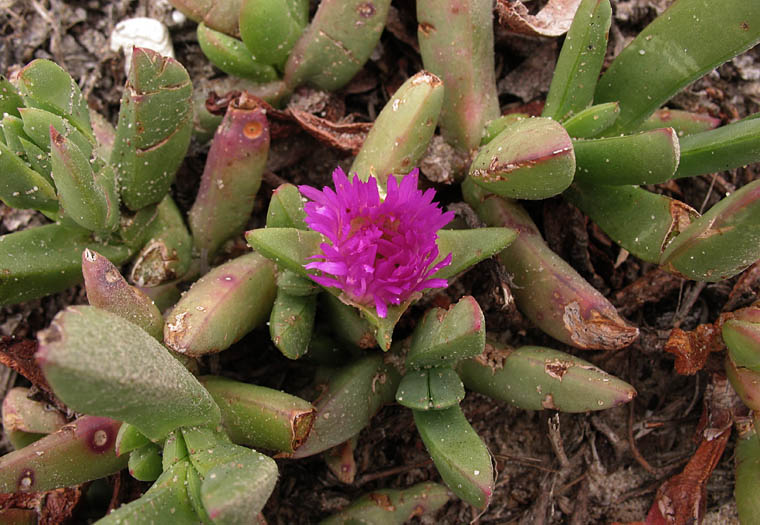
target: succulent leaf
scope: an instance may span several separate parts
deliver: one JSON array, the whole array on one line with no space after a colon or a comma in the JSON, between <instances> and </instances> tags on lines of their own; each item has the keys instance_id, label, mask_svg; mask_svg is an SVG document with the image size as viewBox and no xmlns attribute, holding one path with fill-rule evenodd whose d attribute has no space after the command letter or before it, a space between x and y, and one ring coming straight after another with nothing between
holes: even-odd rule
<instances>
[{"instance_id":1,"label":"succulent leaf","mask_svg":"<svg viewBox=\"0 0 760 525\"><path fill-rule=\"evenodd\" d=\"M585 140L574 140L573 144L577 165L575 179L585 185L638 185L663 183L673 178L679 163L680 154L679 141L674 128L661 128L636 134Z\"/></svg>"},{"instance_id":2,"label":"succulent leaf","mask_svg":"<svg viewBox=\"0 0 760 525\"><path fill-rule=\"evenodd\" d=\"M309 83L323 90L336 90L348 83L363 66L376 46L385 25L391 0L376 0L370 3L363 0L322 0L311 22L293 47L285 66L284 81L291 90L302 83Z\"/></svg>"},{"instance_id":3,"label":"succulent leaf","mask_svg":"<svg viewBox=\"0 0 760 525\"><path fill-rule=\"evenodd\" d=\"M109 311L133 323L160 342L163 342L163 328L164 322L161 313L150 298L137 288L129 285L119 272L118 268L105 257L92 250L85 249L82 254L82 269L88 301L90 305Z\"/></svg>"},{"instance_id":4,"label":"succulent leaf","mask_svg":"<svg viewBox=\"0 0 760 525\"><path fill-rule=\"evenodd\" d=\"M2 425L3 431L15 449L20 449L43 437L56 431L67 422L62 413L50 405L30 398L30 389L22 387L14 387L7 392L2 402Z\"/></svg>"},{"instance_id":5,"label":"succulent leaf","mask_svg":"<svg viewBox=\"0 0 760 525\"><path fill-rule=\"evenodd\" d=\"M637 393L631 385L608 374L585 360L557 350L535 346L526 346L515 349L489 342L484 353L480 356L459 363L456 368L466 387L495 399L507 402L523 409L532 410L550 409L565 412L583 412L608 409L631 401Z\"/></svg>"},{"instance_id":6,"label":"succulent leaf","mask_svg":"<svg viewBox=\"0 0 760 525\"><path fill-rule=\"evenodd\" d=\"M193 284L168 315L164 330L164 340L166 345L176 352L193 357L219 352L226 349L254 328L267 320L274 300L276 288L275 284L274 265L258 253L248 253L215 268Z\"/></svg>"},{"instance_id":7,"label":"succulent leaf","mask_svg":"<svg viewBox=\"0 0 760 525\"><path fill-rule=\"evenodd\" d=\"M403 406L416 410L437 410L446 409L456 405L465 397L464 385L455 371L449 366L437 366L420 370L408 371L403 377L396 392L396 401Z\"/></svg>"},{"instance_id":8,"label":"succulent leaf","mask_svg":"<svg viewBox=\"0 0 760 525\"><path fill-rule=\"evenodd\" d=\"M574 138L592 138L601 134L614 124L620 112L620 105L616 102L599 104L594 105L578 112L563 122L563 126L570 136Z\"/></svg>"},{"instance_id":9,"label":"succulent leaf","mask_svg":"<svg viewBox=\"0 0 760 525\"><path fill-rule=\"evenodd\" d=\"M90 306L71 306L57 315L49 328L38 335L40 343L36 358L55 393L71 408L81 412L117 418L133 425L152 440L161 439L177 426L197 424L214 424L220 421L219 408L208 393L188 371L178 362L154 339L132 323L112 313Z\"/></svg>"},{"instance_id":10,"label":"succulent leaf","mask_svg":"<svg viewBox=\"0 0 760 525\"><path fill-rule=\"evenodd\" d=\"M680 138L680 163L673 178L681 178L727 170L736 168L760 161L760 119L750 119L729 124L715 129L692 134Z\"/></svg>"},{"instance_id":11,"label":"succulent leaf","mask_svg":"<svg viewBox=\"0 0 760 525\"><path fill-rule=\"evenodd\" d=\"M614 186L596 185L592 186L576 183L563 194L568 200L591 218L611 239L636 257L648 262L659 263L662 254L677 235L685 230L699 215L697 211L682 202L663 195L653 193L637 186Z\"/></svg>"},{"instance_id":12,"label":"succulent leaf","mask_svg":"<svg viewBox=\"0 0 760 525\"><path fill-rule=\"evenodd\" d=\"M82 281L81 264L81 254L87 248L95 249L116 264L123 264L133 253L127 246L100 243L93 240L90 232L77 227L71 227L58 224L50 224L0 236L0 304L11 304L29 300L66 289Z\"/></svg>"},{"instance_id":13,"label":"succulent leaf","mask_svg":"<svg viewBox=\"0 0 760 525\"><path fill-rule=\"evenodd\" d=\"M257 82L270 82L277 79L277 73L272 66L258 59L252 58L252 54L241 40L210 28L201 22L197 28L197 39L202 51L209 61L227 74Z\"/></svg>"},{"instance_id":14,"label":"succulent leaf","mask_svg":"<svg viewBox=\"0 0 760 525\"><path fill-rule=\"evenodd\" d=\"M757 496L757 488L760 484L760 438L756 427L746 435L739 438L736 447L736 483L734 491L739 518L741 523L750 523L760 515L760 500Z\"/></svg>"},{"instance_id":15,"label":"succulent leaf","mask_svg":"<svg viewBox=\"0 0 760 525\"><path fill-rule=\"evenodd\" d=\"M118 456L122 456L147 444L151 441L135 427L128 423L123 423L118 432L115 443L115 451Z\"/></svg>"},{"instance_id":16,"label":"succulent leaf","mask_svg":"<svg viewBox=\"0 0 760 525\"><path fill-rule=\"evenodd\" d=\"M324 241L319 233L312 231L305 231L291 227L285 228L275 228L267 227L246 232L245 237L251 247L259 253L275 262L279 266L307 279L309 275L304 267L310 257L320 251L319 244Z\"/></svg>"},{"instance_id":17,"label":"succulent leaf","mask_svg":"<svg viewBox=\"0 0 760 525\"><path fill-rule=\"evenodd\" d=\"M444 89L442 81L434 75L423 70L409 78L394 94L377 117L359 152L354 160L349 173L357 173L362 180L366 181L370 176L374 177L382 188L386 187L388 175L405 175L418 165L435 131L444 97Z\"/></svg>"},{"instance_id":18,"label":"succulent leaf","mask_svg":"<svg viewBox=\"0 0 760 525\"><path fill-rule=\"evenodd\" d=\"M592 102L597 80L605 57L612 12L609 0L582 0L578 6L570 28L565 38L553 75L542 116L562 121L586 109Z\"/></svg>"},{"instance_id":19,"label":"succulent leaf","mask_svg":"<svg viewBox=\"0 0 760 525\"><path fill-rule=\"evenodd\" d=\"M200 495L203 506L213 522L219 524L237 524L250 523L250 518L260 512L273 489L277 480L277 467L274 460L253 450L230 443L227 436L204 427L187 427L182 429L182 434L189 451L189 459L201 479Z\"/></svg>"},{"instance_id":20,"label":"succulent leaf","mask_svg":"<svg viewBox=\"0 0 760 525\"><path fill-rule=\"evenodd\" d=\"M328 293L320 295L320 311L324 312L326 320L336 338L359 348L374 348L377 344L374 334L375 330L368 320L363 318L355 308L344 303L336 296Z\"/></svg>"},{"instance_id":21,"label":"succulent leaf","mask_svg":"<svg viewBox=\"0 0 760 525\"><path fill-rule=\"evenodd\" d=\"M170 196L166 195L156 208L154 219L152 210L143 215L139 211L135 216L134 221L129 229L129 236L134 238L133 243L138 239L148 238L137 255L129 277L130 281L141 287L154 287L166 282L184 277L190 269L192 258L192 238L185 224L182 214Z\"/></svg>"},{"instance_id":22,"label":"succulent leaf","mask_svg":"<svg viewBox=\"0 0 760 525\"><path fill-rule=\"evenodd\" d=\"M508 127L517 122L527 119L532 118L531 115L524 113L508 113L510 114L503 115L488 122L486 125L480 145L483 146L490 142L503 131Z\"/></svg>"},{"instance_id":23,"label":"succulent leaf","mask_svg":"<svg viewBox=\"0 0 760 525\"><path fill-rule=\"evenodd\" d=\"M701 217L695 220L677 236L662 254L661 264L667 269L690 279L713 282L732 277L742 271L760 258L760 180L756 180L744 186L715 205Z\"/></svg>"},{"instance_id":24,"label":"succulent leaf","mask_svg":"<svg viewBox=\"0 0 760 525\"><path fill-rule=\"evenodd\" d=\"M289 184L281 184L272 194L267 214L266 224L267 228L296 228L302 230L306 230L307 228L305 223L304 201L296 186Z\"/></svg>"},{"instance_id":25,"label":"succulent leaf","mask_svg":"<svg viewBox=\"0 0 760 525\"><path fill-rule=\"evenodd\" d=\"M613 129L615 133L629 131L638 127L657 109L683 87L760 41L760 4L743 0L727 0L721 3L720 9L703 0L678 0L644 29L616 58L598 82L595 97L596 103L618 101L621 106L621 114ZM720 38L715 38L715 29L720 28Z\"/></svg>"},{"instance_id":26,"label":"succulent leaf","mask_svg":"<svg viewBox=\"0 0 760 525\"><path fill-rule=\"evenodd\" d=\"M119 198L116 189L113 169L109 166L103 166L97 173L93 168L91 161L73 142L58 132L51 125L50 132L51 166L60 204L67 216L83 227L92 231L107 232L115 230L119 223Z\"/></svg>"},{"instance_id":27,"label":"succulent leaf","mask_svg":"<svg viewBox=\"0 0 760 525\"><path fill-rule=\"evenodd\" d=\"M465 199L486 223L492 225L506 226L519 232L517 239L499 254L499 259L512 276L512 291L518 308L542 330L563 343L583 349L618 349L630 345L638 336L638 329L627 324L608 300L584 279L566 262L549 248L527 212L517 202L484 192L468 179L462 186Z\"/></svg>"},{"instance_id":28,"label":"succulent leaf","mask_svg":"<svg viewBox=\"0 0 760 525\"><path fill-rule=\"evenodd\" d=\"M469 176L473 181L488 190L505 197L527 199L543 199L559 194L567 188L572 182L576 167L576 161L571 140L564 128L558 122L545 118L531 118L514 122L487 144L480 149L470 167Z\"/></svg>"},{"instance_id":29,"label":"succulent leaf","mask_svg":"<svg viewBox=\"0 0 760 525\"><path fill-rule=\"evenodd\" d=\"M470 230L439 230L437 242L440 254L452 253L452 259L451 264L439 270L433 277L437 278L449 279L466 270L478 263L498 253L512 243L517 237L517 230L501 227L489 227Z\"/></svg>"},{"instance_id":30,"label":"succulent leaf","mask_svg":"<svg viewBox=\"0 0 760 525\"><path fill-rule=\"evenodd\" d=\"M317 295L321 288L313 281L300 276L288 270L284 270L277 273L277 286L278 290L293 296L304 297Z\"/></svg>"},{"instance_id":31,"label":"succulent leaf","mask_svg":"<svg viewBox=\"0 0 760 525\"><path fill-rule=\"evenodd\" d=\"M121 525L125 523L136 525L148 525L158 523L171 523L177 525L196 525L201 521L190 500L186 481L189 473L193 468L188 460L184 459L165 471L142 497L118 508L97 522L98 525Z\"/></svg>"},{"instance_id":32,"label":"succulent leaf","mask_svg":"<svg viewBox=\"0 0 760 525\"><path fill-rule=\"evenodd\" d=\"M162 201L169 188L188 148L192 130L193 111L191 102L192 86L186 70L175 60L143 48L136 48L132 57L132 64L121 104L115 142L110 161L115 168L120 185L123 202L131 211Z\"/></svg>"},{"instance_id":33,"label":"succulent leaf","mask_svg":"<svg viewBox=\"0 0 760 525\"><path fill-rule=\"evenodd\" d=\"M295 451L293 458L307 457L335 446L354 436L366 426L374 415L384 404L392 402L401 377L394 366L385 363L383 355L373 354L359 359L335 372L330 378L327 387L315 405L317 411L315 421L309 436L301 447Z\"/></svg>"},{"instance_id":34,"label":"succulent leaf","mask_svg":"<svg viewBox=\"0 0 760 525\"><path fill-rule=\"evenodd\" d=\"M712 117L710 115L702 113L694 113L686 111L665 108L661 108L656 111L646 120L642 124L637 131L647 131L660 128L671 127L676 130L679 138L693 134L708 131L715 128L721 124L720 119Z\"/></svg>"},{"instance_id":35,"label":"succulent leaf","mask_svg":"<svg viewBox=\"0 0 760 525\"><path fill-rule=\"evenodd\" d=\"M459 150L468 153L480 144L486 123L500 116L498 97L495 80L495 67L492 12L493 6L491 0L418 0L416 4L418 25L418 39L424 67L442 80L445 87L443 104L440 116L440 124L443 136L447 142Z\"/></svg>"},{"instance_id":36,"label":"succulent leaf","mask_svg":"<svg viewBox=\"0 0 760 525\"><path fill-rule=\"evenodd\" d=\"M114 443L121 423L104 417L84 416L26 447L0 457L0 493L18 492L23 493L40 492L79 484L115 473L124 468L127 462L127 457L116 457Z\"/></svg>"},{"instance_id":37,"label":"succulent leaf","mask_svg":"<svg viewBox=\"0 0 760 525\"><path fill-rule=\"evenodd\" d=\"M443 480L454 493L468 503L480 509L485 509L489 504L494 488L494 475L490 453L481 439L472 428L460 409L457 405L444 410L431 410L425 411L413 410L414 420L420 435Z\"/></svg>"},{"instance_id":38,"label":"succulent leaf","mask_svg":"<svg viewBox=\"0 0 760 525\"><path fill-rule=\"evenodd\" d=\"M445 487L433 482L424 482L402 490L394 489L385 489L374 491L363 496L341 511L320 522L320 525L350 525L356 523L360 523L368 525L403 525L414 517L433 514L445 504L449 498L448 492Z\"/></svg>"},{"instance_id":39,"label":"succulent leaf","mask_svg":"<svg viewBox=\"0 0 760 525\"><path fill-rule=\"evenodd\" d=\"M0 74L0 116L7 114L17 117L20 117L19 108L24 106L24 102L14 85L4 76Z\"/></svg>"},{"instance_id":40,"label":"succulent leaf","mask_svg":"<svg viewBox=\"0 0 760 525\"><path fill-rule=\"evenodd\" d=\"M760 374L760 323L737 319L730 319L723 324L722 329L722 337L727 347L729 357L736 366L746 368L756 373Z\"/></svg>"},{"instance_id":41,"label":"succulent leaf","mask_svg":"<svg viewBox=\"0 0 760 525\"><path fill-rule=\"evenodd\" d=\"M315 409L311 404L300 398L277 390L214 376L204 376L199 379L218 404L222 413L222 423L226 432L234 443L251 447L288 453L292 453L300 447L309 434L315 419Z\"/></svg>"},{"instance_id":42,"label":"succulent leaf","mask_svg":"<svg viewBox=\"0 0 760 525\"><path fill-rule=\"evenodd\" d=\"M49 180L31 168L5 144L0 143L0 199L8 206L19 209L35 209L53 214L57 212L59 207L55 189Z\"/></svg>"},{"instance_id":43,"label":"succulent leaf","mask_svg":"<svg viewBox=\"0 0 760 525\"><path fill-rule=\"evenodd\" d=\"M73 78L62 68L57 64L49 60L38 59L31 62L21 69L15 78L19 93L23 98L26 106L39 108L65 118L93 144L95 139L90 122L90 116L87 102Z\"/></svg>"},{"instance_id":44,"label":"succulent leaf","mask_svg":"<svg viewBox=\"0 0 760 525\"><path fill-rule=\"evenodd\" d=\"M129 454L128 467L129 472L132 477L141 481L154 481L162 474L162 461L160 452L161 450L156 444L148 443L134 450Z\"/></svg>"},{"instance_id":45,"label":"succulent leaf","mask_svg":"<svg viewBox=\"0 0 760 525\"><path fill-rule=\"evenodd\" d=\"M483 313L476 300L470 296L466 296L448 310L440 308L435 308L428 311L413 333L408 354L406 360L406 366L413 368L450 365L459 360L480 354L483 350L485 342L485 321Z\"/></svg>"},{"instance_id":46,"label":"succulent leaf","mask_svg":"<svg viewBox=\"0 0 760 525\"><path fill-rule=\"evenodd\" d=\"M20 108L21 118L23 122L23 129L25 134L30 138L33 143L46 153L51 152L51 138L50 131L51 127L68 139L72 141L81 152L87 160L91 157L93 150L93 143L84 135L80 132L68 121L62 117L53 113L41 109L30 107Z\"/></svg>"},{"instance_id":47,"label":"succulent leaf","mask_svg":"<svg viewBox=\"0 0 760 525\"><path fill-rule=\"evenodd\" d=\"M270 334L274 344L284 356L290 359L297 359L306 354L314 327L314 320L316 315L317 299L316 295L306 296L292 295L278 288L271 312L269 323Z\"/></svg>"},{"instance_id":48,"label":"succulent leaf","mask_svg":"<svg viewBox=\"0 0 760 525\"><path fill-rule=\"evenodd\" d=\"M222 122L217 130L207 157L196 200L188 214L188 223L193 236L196 251L200 253L202 265L207 264L225 241L242 233L253 210L254 200L259 189L269 150L269 128L265 108L251 98L243 95L230 104Z\"/></svg>"},{"instance_id":49,"label":"succulent leaf","mask_svg":"<svg viewBox=\"0 0 760 525\"><path fill-rule=\"evenodd\" d=\"M241 0L239 23L241 37L247 49L257 62L274 66L278 69L282 69L293 47L303 32L308 23L309 5L308 0Z\"/></svg>"}]
</instances>

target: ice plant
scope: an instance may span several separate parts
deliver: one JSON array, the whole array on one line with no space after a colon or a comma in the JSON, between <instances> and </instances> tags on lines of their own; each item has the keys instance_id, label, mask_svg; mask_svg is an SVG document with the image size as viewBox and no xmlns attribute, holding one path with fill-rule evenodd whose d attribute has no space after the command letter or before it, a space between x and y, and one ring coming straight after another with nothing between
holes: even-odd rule
<instances>
[{"instance_id":1,"label":"ice plant","mask_svg":"<svg viewBox=\"0 0 760 525\"><path fill-rule=\"evenodd\" d=\"M312 201L304 206L307 226L326 237L330 241L319 244L323 253L311 257L314 261L305 265L305 269L322 271L322 275L311 275L312 280L323 286L340 288L351 302L363 305L374 305L380 318L386 318L388 304L400 304L425 288L444 288L448 280L430 277L440 269L450 264L453 257L450 253L438 263L437 232L453 218L453 212L443 212L433 201L435 190L417 190L418 174L417 168L405 176L400 183L393 177L388 178L387 197L381 200L376 180L371 176L365 183L355 174L351 181L339 167L333 172L334 190L326 186L322 191L308 186L299 186L301 193Z\"/></svg>"}]
</instances>

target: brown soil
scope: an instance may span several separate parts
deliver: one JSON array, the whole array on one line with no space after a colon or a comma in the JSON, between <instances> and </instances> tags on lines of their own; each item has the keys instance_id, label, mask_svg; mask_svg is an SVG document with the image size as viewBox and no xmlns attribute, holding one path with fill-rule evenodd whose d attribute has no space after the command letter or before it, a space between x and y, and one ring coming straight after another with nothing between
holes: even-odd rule
<instances>
[{"instance_id":1,"label":"brown soil","mask_svg":"<svg viewBox=\"0 0 760 525\"><path fill-rule=\"evenodd\" d=\"M681 470L694 453L704 391L711 378L708 371L681 377L674 372L673 357L662 350L672 328L693 329L700 323L715 321L725 307L737 279L708 285L672 279L644 299L621 291L653 268L631 257L621 258L619 249L578 211L558 198L527 206L553 248L614 302L624 316L642 331L639 340L624 350L606 353L572 350L546 337L504 301L502 274L493 262L484 262L441 293L452 302L467 294L474 295L486 313L488 330L510 345L541 344L578 354L637 387L638 397L627 406L601 412L572 415L524 411L470 392L461 406L493 454L499 475L492 504L482 515L455 497L435 516L416 519L421 523L602 523L644 520L660 483ZM64 66L79 82L91 105L114 122L124 80L123 57L108 50L108 38L116 22L132 16L154 16L169 26L178 58L189 70L196 86L206 86L221 75L199 53L193 22L175 23L167 0L112 1L0 0L0 72L5 74L35 58L51 58ZM339 509L361 494L378 488L405 487L420 481L440 479L416 433L410 412L396 405L384 408L360 436L356 452L358 475L353 485L343 485L328 470L320 457L298 461L278 460L281 479L263 513L270 524L313 523ZM314 104L369 123L397 86L422 66L416 49L413 1L395 1L393 30L385 33L379 50L357 80L342 92L325 98L310 92L300 94ZM756 49L715 70L677 96L670 106L711 113L727 122L758 110L760 99L760 53ZM503 110L540 100L544 97L559 47L558 40L517 36L501 29L497 30L497 71ZM253 382L297 392L308 380L308 370L281 357L267 341L268 333L260 330L202 366ZM274 141L271 167L279 179L322 186L337 163L347 167L351 158L301 133ZM64 305L86 302L81 287L54 296L0 310L0 332L18 338L34 337ZM698 209L707 209L726 193L758 176L753 167L658 187ZM707 485L707 523L737 522L733 496L733 437ZM668 4L667 0L613 1L615 16L611 33L611 56ZM193 200L207 147L195 143L173 189L178 202L187 210ZM0 204L0 234L45 221L35 213L13 211ZM273 177L263 188L251 226L262 226L267 197L277 180ZM759 299L756 283L737 299L731 294L731 310ZM6 372L0 380L7 388L24 380ZM721 356L713 354L705 370L721 370ZM459 200L458 192L441 187L442 199ZM73 522L84 522L85 511Z\"/></svg>"}]
</instances>

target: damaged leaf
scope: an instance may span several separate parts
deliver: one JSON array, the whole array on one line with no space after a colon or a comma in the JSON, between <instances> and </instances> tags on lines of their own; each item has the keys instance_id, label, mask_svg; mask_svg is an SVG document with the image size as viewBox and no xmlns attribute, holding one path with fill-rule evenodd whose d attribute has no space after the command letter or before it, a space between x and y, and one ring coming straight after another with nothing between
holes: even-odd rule
<instances>
[{"instance_id":1,"label":"damaged leaf","mask_svg":"<svg viewBox=\"0 0 760 525\"><path fill-rule=\"evenodd\" d=\"M497 0L496 11L500 24L515 32L532 36L557 37L566 33L570 27L581 0L551 0L535 15L529 14L528 8L519 0L512 1L504 0Z\"/></svg>"},{"instance_id":2,"label":"damaged leaf","mask_svg":"<svg viewBox=\"0 0 760 525\"><path fill-rule=\"evenodd\" d=\"M649 525L669 524L682 525L701 523L705 513L706 501L706 484L722 455L730 436L732 423L732 412L736 396L725 377L715 374L705 393L705 410L701 421L704 425L700 432L701 440L699 447L682 472L670 478L659 488L654 502L647 516L645 523Z\"/></svg>"},{"instance_id":3,"label":"damaged leaf","mask_svg":"<svg viewBox=\"0 0 760 525\"><path fill-rule=\"evenodd\" d=\"M14 341L10 336L3 336L0 340L0 363L16 371L30 381L33 385L51 395L52 392L39 367L34 359L34 355L37 350L37 341L30 339L25 339L18 341Z\"/></svg>"},{"instance_id":4,"label":"damaged leaf","mask_svg":"<svg viewBox=\"0 0 760 525\"><path fill-rule=\"evenodd\" d=\"M675 369L677 373L683 375L694 375L705 366L710 353L722 351L725 347L721 335L721 327L727 316L723 316L713 324L702 324L692 331L685 331L675 327L665 345L665 351L676 356Z\"/></svg>"}]
</instances>

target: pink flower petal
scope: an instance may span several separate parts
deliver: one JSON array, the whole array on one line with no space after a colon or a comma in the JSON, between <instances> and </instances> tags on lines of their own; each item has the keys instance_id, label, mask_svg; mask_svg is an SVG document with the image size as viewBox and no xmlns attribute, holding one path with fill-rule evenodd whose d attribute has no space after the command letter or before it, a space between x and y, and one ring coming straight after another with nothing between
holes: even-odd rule
<instances>
[{"instance_id":1,"label":"pink flower petal","mask_svg":"<svg viewBox=\"0 0 760 525\"><path fill-rule=\"evenodd\" d=\"M315 255L305 268L320 271L321 275L312 275L313 280L323 286L340 288L352 301L369 306L373 304L379 317L387 316L387 304L399 304L409 299L413 293L424 289L446 287L447 280L429 277L451 262L451 254L433 266L438 256L437 231L453 218L453 212L444 213L433 201L435 192L431 188L423 192L417 189L418 169L413 170L399 182L394 175L388 178L386 199L381 202L376 181L372 176L367 182L362 182L355 173L350 179L339 167L332 174L335 190L325 186L321 191L307 186L298 187L302 194L310 200L304 207L306 224L312 229L322 234L329 242L321 244L322 253Z\"/></svg>"}]
</instances>

